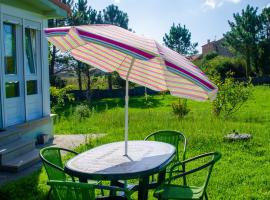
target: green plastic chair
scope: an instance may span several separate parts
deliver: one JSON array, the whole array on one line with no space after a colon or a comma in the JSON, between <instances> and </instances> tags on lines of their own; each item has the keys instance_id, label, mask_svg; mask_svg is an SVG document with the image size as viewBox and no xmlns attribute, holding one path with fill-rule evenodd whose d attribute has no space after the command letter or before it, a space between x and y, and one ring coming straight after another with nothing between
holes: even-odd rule
<instances>
[{"instance_id":1,"label":"green plastic chair","mask_svg":"<svg viewBox=\"0 0 270 200\"><path fill-rule=\"evenodd\" d=\"M66 174L64 170L64 165L65 165L62 158L61 153L62 152L68 153L72 153L73 155L77 155L78 153L74 151L68 149L57 147L47 147L40 150L40 156L44 165L49 180L56 180L65 181L71 178L74 182L75 181L74 177L72 177Z\"/></svg>"},{"instance_id":2,"label":"green plastic chair","mask_svg":"<svg viewBox=\"0 0 270 200\"><path fill-rule=\"evenodd\" d=\"M170 171L170 166L174 164L180 162L180 160L185 160L186 158L186 150L187 140L185 136L185 135L180 132L172 130L162 130L152 133L145 138L144 140L151 140L163 142L168 143L172 145L176 148L176 155L171 165L168 167ZM175 172L183 172L185 171L185 167L183 164L181 170L179 166ZM180 154L179 147L182 142L183 149L181 151L181 157ZM184 176L183 179L183 183L186 184L186 180Z\"/></svg>"},{"instance_id":3,"label":"green plastic chair","mask_svg":"<svg viewBox=\"0 0 270 200\"><path fill-rule=\"evenodd\" d=\"M61 152L66 153L70 153L74 155L74 156L79 154L78 153L69 149L58 147L47 147L40 150L40 156L43 163L49 180L53 180L66 181L68 180L75 181L75 178L65 173L64 168L65 162L64 164L63 159L61 155ZM50 199L50 197L52 190L50 189L47 196L47 199ZM101 182L97 182L97 183L101 184ZM96 183L96 181L91 181L94 182ZM103 191L101 191L102 193L103 195Z\"/></svg>"},{"instance_id":4,"label":"green plastic chair","mask_svg":"<svg viewBox=\"0 0 270 200\"><path fill-rule=\"evenodd\" d=\"M52 196L53 200L105 200L119 200L130 200L130 198L129 191L119 187L107 186L95 184L83 183L76 182L58 181L49 181L47 184L51 187L52 191ZM96 197L95 190L97 189L113 191L121 191L126 193L126 197L116 196L110 196L106 197L102 196L100 197Z\"/></svg>"},{"instance_id":5,"label":"green plastic chair","mask_svg":"<svg viewBox=\"0 0 270 200\"><path fill-rule=\"evenodd\" d=\"M186 164L192 161L197 160L202 158L211 157L211 160L204 164L198 167L182 173L174 176L172 175L173 173L171 172L169 177L161 186L156 189L154 193L154 197L158 198L160 200L174 199L183 200L201 200L204 198L207 200L208 198L206 190L207 186L209 182L212 170L215 163L221 158L221 154L218 152L211 152L209 153L203 154L192 158L181 162L181 164ZM188 175L199 171L204 169L208 169L207 174L205 178L205 180L202 186L191 186L172 184L171 182L178 179ZM180 163L178 163L173 166L171 170L179 165Z\"/></svg>"}]
</instances>

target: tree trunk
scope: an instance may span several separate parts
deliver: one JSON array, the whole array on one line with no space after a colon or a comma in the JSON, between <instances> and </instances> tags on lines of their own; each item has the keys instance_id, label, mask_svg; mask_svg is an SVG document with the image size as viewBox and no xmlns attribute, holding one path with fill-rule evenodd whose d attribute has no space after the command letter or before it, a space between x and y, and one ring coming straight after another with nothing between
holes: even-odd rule
<instances>
[{"instance_id":1,"label":"tree trunk","mask_svg":"<svg viewBox=\"0 0 270 200\"><path fill-rule=\"evenodd\" d=\"M79 90L82 91L82 79L81 75L82 69L82 63L80 62L78 62L78 66L76 71L77 73L77 78L78 82Z\"/></svg>"},{"instance_id":2,"label":"tree trunk","mask_svg":"<svg viewBox=\"0 0 270 200\"><path fill-rule=\"evenodd\" d=\"M110 94L112 94L112 74L108 74L108 89Z\"/></svg>"},{"instance_id":3,"label":"tree trunk","mask_svg":"<svg viewBox=\"0 0 270 200\"><path fill-rule=\"evenodd\" d=\"M248 78L248 70L251 69L251 59L249 47L246 47L246 66L247 64L246 69L246 78Z\"/></svg>"},{"instance_id":4,"label":"tree trunk","mask_svg":"<svg viewBox=\"0 0 270 200\"><path fill-rule=\"evenodd\" d=\"M253 52L254 62L255 72L256 70L256 76L260 76L260 71L261 71L259 67L258 60L259 62L259 57L258 53L259 55L258 51L259 52L257 47L254 47L255 52L254 50Z\"/></svg>"},{"instance_id":5,"label":"tree trunk","mask_svg":"<svg viewBox=\"0 0 270 200\"><path fill-rule=\"evenodd\" d=\"M56 48L54 45L51 53L51 58L49 66L49 70L50 82L51 85L55 85L55 76L54 72L56 57Z\"/></svg>"},{"instance_id":6,"label":"tree trunk","mask_svg":"<svg viewBox=\"0 0 270 200\"><path fill-rule=\"evenodd\" d=\"M86 71L87 81L87 100L90 105L91 103L91 79L89 67L88 66Z\"/></svg>"}]
</instances>

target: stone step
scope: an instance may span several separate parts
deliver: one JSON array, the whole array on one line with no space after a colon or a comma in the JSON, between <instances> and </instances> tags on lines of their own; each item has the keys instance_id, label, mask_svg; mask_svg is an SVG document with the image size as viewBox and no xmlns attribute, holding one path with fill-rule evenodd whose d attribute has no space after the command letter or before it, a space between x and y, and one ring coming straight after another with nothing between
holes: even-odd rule
<instances>
[{"instance_id":1,"label":"stone step","mask_svg":"<svg viewBox=\"0 0 270 200\"><path fill-rule=\"evenodd\" d=\"M3 162L0 168L2 170L0 171L16 172L20 171L28 167L32 166L32 165L41 161L39 155L39 151L38 149L34 149L34 150L28 152L15 158L8 161Z\"/></svg>"},{"instance_id":2,"label":"stone step","mask_svg":"<svg viewBox=\"0 0 270 200\"><path fill-rule=\"evenodd\" d=\"M35 149L35 140L25 139L18 139L10 143L9 143L0 147L0 165L2 165L2 163L13 159L30 151L34 149Z\"/></svg>"},{"instance_id":3,"label":"stone step","mask_svg":"<svg viewBox=\"0 0 270 200\"><path fill-rule=\"evenodd\" d=\"M1 131L0 134L0 147L10 143L14 141L19 139L21 136L21 135L19 130L15 128L9 128L4 131Z\"/></svg>"}]
</instances>

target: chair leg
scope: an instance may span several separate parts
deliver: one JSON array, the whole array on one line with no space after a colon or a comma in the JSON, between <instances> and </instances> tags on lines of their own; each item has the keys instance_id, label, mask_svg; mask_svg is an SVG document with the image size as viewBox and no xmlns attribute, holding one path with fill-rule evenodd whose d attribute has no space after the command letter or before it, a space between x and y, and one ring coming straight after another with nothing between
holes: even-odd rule
<instances>
[{"instance_id":1,"label":"chair leg","mask_svg":"<svg viewBox=\"0 0 270 200\"><path fill-rule=\"evenodd\" d=\"M101 188L101 195L104 196L104 190L105 189ZM102 182L97 183L100 185L102 185Z\"/></svg>"},{"instance_id":2,"label":"chair leg","mask_svg":"<svg viewBox=\"0 0 270 200\"><path fill-rule=\"evenodd\" d=\"M47 198L45 199L50 200L50 197L52 192L52 188L50 188L48 194L47 193Z\"/></svg>"},{"instance_id":3,"label":"chair leg","mask_svg":"<svg viewBox=\"0 0 270 200\"><path fill-rule=\"evenodd\" d=\"M205 193L205 200L208 200L208 196L206 192Z\"/></svg>"}]
</instances>

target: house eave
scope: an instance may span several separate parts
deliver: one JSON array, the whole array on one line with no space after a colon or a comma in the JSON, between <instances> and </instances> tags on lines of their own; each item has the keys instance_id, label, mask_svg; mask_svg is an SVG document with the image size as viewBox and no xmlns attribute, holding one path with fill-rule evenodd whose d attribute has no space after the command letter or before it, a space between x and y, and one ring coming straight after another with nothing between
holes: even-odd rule
<instances>
[{"instance_id":1,"label":"house eave","mask_svg":"<svg viewBox=\"0 0 270 200\"><path fill-rule=\"evenodd\" d=\"M54 1L48 0L34 0L36 1L30 0L0 0L0 3L19 8L33 12L41 15L48 19L55 18L64 18L68 16L68 9L65 7L61 7L59 6L63 3L57 5Z\"/></svg>"}]
</instances>

